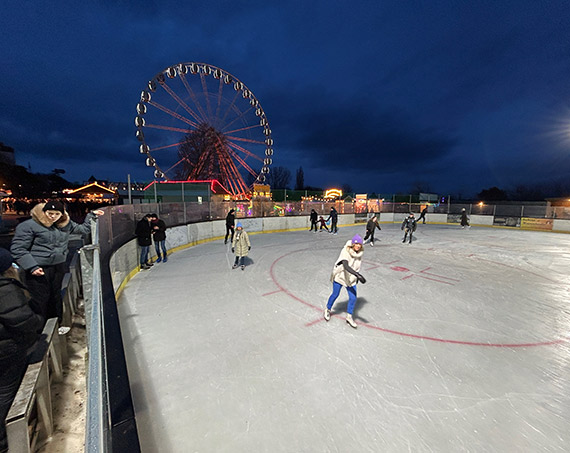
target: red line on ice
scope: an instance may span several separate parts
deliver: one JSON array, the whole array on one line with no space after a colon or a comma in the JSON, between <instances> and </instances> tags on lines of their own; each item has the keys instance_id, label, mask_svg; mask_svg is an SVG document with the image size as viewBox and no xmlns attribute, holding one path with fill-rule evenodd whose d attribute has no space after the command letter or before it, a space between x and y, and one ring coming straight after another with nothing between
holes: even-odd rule
<instances>
[{"instance_id":1,"label":"red line on ice","mask_svg":"<svg viewBox=\"0 0 570 453\"><path fill-rule=\"evenodd\" d=\"M474 342L439 338L413 334L384 328L366 323L357 322L358 325L375 330L400 336L443 343L471 346L506 348L532 347L553 345L565 343L569 340L567 338L543 342L529 343L496 343ZM288 290L279 283L275 275L275 267L278 262L284 258L296 253L311 249L306 248L293 251L285 254L275 259L271 265L269 270L271 278L277 287L291 298L316 311L321 312L322 308L316 306L301 299ZM314 325L318 322L314 320Z\"/></svg>"}]
</instances>

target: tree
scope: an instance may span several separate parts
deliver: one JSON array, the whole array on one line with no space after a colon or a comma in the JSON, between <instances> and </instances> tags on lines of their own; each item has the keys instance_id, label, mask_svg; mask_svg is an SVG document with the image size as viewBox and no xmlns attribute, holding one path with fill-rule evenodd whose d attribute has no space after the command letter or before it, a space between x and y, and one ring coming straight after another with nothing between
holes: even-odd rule
<instances>
[{"instance_id":1,"label":"tree","mask_svg":"<svg viewBox=\"0 0 570 453\"><path fill-rule=\"evenodd\" d=\"M478 195L478 198L482 201L504 201L508 199L507 193L497 187L490 187L492 188L482 190Z\"/></svg>"},{"instance_id":2,"label":"tree","mask_svg":"<svg viewBox=\"0 0 570 453\"><path fill-rule=\"evenodd\" d=\"M352 193L353 191L352 187L348 184L346 184L346 183L342 185L342 188L343 194Z\"/></svg>"},{"instance_id":3,"label":"tree","mask_svg":"<svg viewBox=\"0 0 570 453\"><path fill-rule=\"evenodd\" d=\"M271 187L273 189L284 189L288 188L291 178L291 171L284 167L279 166L275 167L271 167L269 173L267 174L266 181Z\"/></svg>"},{"instance_id":4,"label":"tree","mask_svg":"<svg viewBox=\"0 0 570 453\"><path fill-rule=\"evenodd\" d=\"M295 190L303 190L304 188L304 173L302 167L298 167L300 168L296 171L296 179Z\"/></svg>"}]
</instances>

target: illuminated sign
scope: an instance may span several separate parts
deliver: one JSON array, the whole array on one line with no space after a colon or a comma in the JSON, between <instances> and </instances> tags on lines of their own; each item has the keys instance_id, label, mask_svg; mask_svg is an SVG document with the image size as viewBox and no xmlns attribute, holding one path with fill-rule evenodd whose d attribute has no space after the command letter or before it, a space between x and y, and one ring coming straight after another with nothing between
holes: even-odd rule
<instances>
[{"instance_id":1,"label":"illuminated sign","mask_svg":"<svg viewBox=\"0 0 570 453\"><path fill-rule=\"evenodd\" d=\"M329 189L325 191L324 198L327 199L331 199L338 198L342 197L342 190L338 189Z\"/></svg>"}]
</instances>

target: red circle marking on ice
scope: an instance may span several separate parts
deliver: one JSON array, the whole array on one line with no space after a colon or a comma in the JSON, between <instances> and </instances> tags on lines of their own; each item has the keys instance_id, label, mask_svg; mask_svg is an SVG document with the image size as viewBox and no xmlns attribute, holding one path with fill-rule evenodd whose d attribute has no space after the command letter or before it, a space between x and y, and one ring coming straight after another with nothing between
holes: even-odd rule
<instances>
[{"instance_id":1,"label":"red circle marking on ice","mask_svg":"<svg viewBox=\"0 0 570 453\"><path fill-rule=\"evenodd\" d=\"M561 339L543 342L531 343L494 343L474 342L439 338L413 334L409 333L392 330L369 324L357 322L360 326L396 335L413 338L443 343L464 345L471 346L496 347L507 348L544 346L566 343L570 338L566 339ZM312 304L300 298L284 287L279 283L275 275L275 265L282 259L295 253L311 250L307 248L293 251L285 254L274 260L270 267L270 276L276 286L290 297L295 300L319 312L323 311L321 307ZM340 317L336 315L334 317Z\"/></svg>"}]
</instances>

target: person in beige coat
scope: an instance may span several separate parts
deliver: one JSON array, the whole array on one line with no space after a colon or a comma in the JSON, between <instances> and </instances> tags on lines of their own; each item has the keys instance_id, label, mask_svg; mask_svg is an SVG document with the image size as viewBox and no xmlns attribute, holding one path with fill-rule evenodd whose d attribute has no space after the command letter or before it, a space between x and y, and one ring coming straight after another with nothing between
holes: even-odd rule
<instances>
[{"instance_id":1,"label":"person in beige coat","mask_svg":"<svg viewBox=\"0 0 570 453\"><path fill-rule=\"evenodd\" d=\"M331 317L331 310L334 303L338 297L343 286L346 287L349 297L346 321L352 328L357 328L357 324L353 320L352 316L357 297L357 290L356 285L359 281L364 284L366 280L359 272L361 265L363 253L363 241L360 235L357 234L350 240L345 245L335 263L331 276L331 280L333 284L333 289L324 312L324 320L329 321Z\"/></svg>"},{"instance_id":2,"label":"person in beige coat","mask_svg":"<svg viewBox=\"0 0 570 453\"><path fill-rule=\"evenodd\" d=\"M234 264L232 268L234 269L240 266L243 271L245 268L245 257L251 249L251 244L247 232L243 228L242 224L239 221L236 226L236 230L235 235L232 242L232 252L236 254Z\"/></svg>"}]
</instances>

